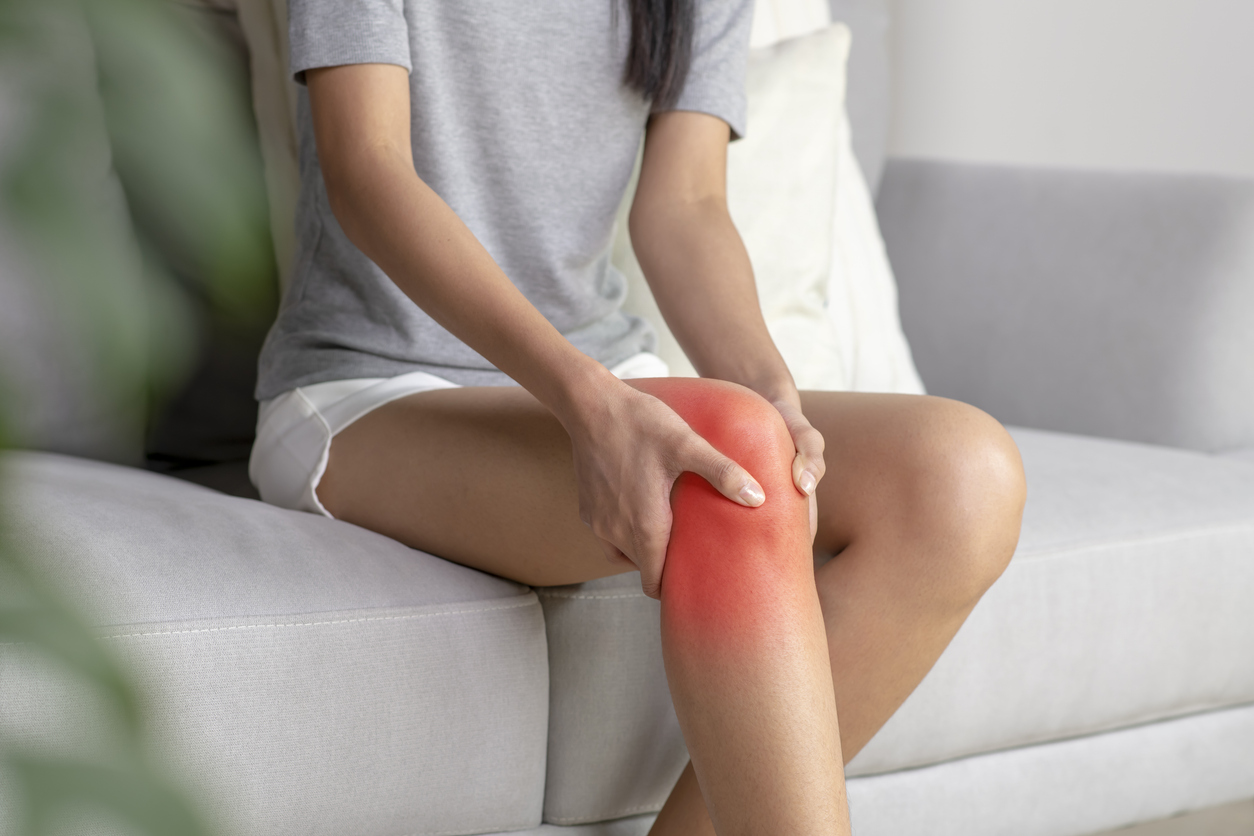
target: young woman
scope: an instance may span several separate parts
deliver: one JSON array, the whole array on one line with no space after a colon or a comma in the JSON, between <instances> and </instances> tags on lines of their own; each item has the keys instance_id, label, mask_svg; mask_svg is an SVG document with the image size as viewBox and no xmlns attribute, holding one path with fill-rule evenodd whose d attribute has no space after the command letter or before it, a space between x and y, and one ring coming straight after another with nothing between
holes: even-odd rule
<instances>
[{"instance_id":1,"label":"young woman","mask_svg":"<svg viewBox=\"0 0 1254 836\"><path fill-rule=\"evenodd\" d=\"M456 0L290 0L292 70L308 88L300 103L302 189L297 270L262 356L258 395L263 402L251 473L266 500L354 522L462 564L533 585L567 584L639 570L645 594L661 598L667 677L692 759L654 825L655 834L848 834L842 770L928 672L984 591L1001 574L1017 542L1025 486L1016 448L999 424L974 408L938 398L798 391L761 318L751 267L724 200L726 146L745 131L744 75L752 0ZM635 248L664 316L703 379L666 379L647 324L619 312L625 281L608 263L612 222L643 134L646 150L629 223ZM833 558L816 570L811 551Z\"/></svg>"}]
</instances>

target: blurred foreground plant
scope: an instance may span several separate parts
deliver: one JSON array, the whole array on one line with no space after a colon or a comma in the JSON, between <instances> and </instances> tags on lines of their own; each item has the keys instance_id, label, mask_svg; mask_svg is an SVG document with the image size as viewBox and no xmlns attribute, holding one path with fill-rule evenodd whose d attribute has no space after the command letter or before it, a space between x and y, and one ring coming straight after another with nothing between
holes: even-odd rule
<instances>
[{"instance_id":1,"label":"blurred foreground plant","mask_svg":"<svg viewBox=\"0 0 1254 836\"><path fill-rule=\"evenodd\" d=\"M247 106L234 92L223 55L169 0L0 0L0 96L6 100L0 142L0 220L8 234L5 247L17 242L38 292L63 321L100 399L120 422L141 423L154 393L170 389L187 370L190 348L187 310L172 272L201 277L203 294L227 317L252 318L272 292L268 224L262 184L253 176ZM0 777L21 815L0 818L24 836L53 832L67 809L119 823L140 834L203 834L190 804L162 778L143 745L142 702L108 652L20 549L0 516L0 666L6 654L33 653L71 675L118 719L107 758L48 752L23 744L0 726ZM19 394L0 389L0 423ZM4 481L5 493L20 491L20 485Z\"/></svg>"}]
</instances>

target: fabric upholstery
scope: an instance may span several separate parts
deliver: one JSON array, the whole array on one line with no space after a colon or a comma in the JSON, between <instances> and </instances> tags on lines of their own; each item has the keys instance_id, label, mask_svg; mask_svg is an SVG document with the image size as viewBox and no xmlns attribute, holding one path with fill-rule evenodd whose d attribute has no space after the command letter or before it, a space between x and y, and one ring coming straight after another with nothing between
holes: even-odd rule
<instances>
[{"instance_id":1,"label":"fabric upholstery","mask_svg":"<svg viewBox=\"0 0 1254 836\"><path fill-rule=\"evenodd\" d=\"M642 594L638 573L633 572L574 586L537 589L544 612L549 643L550 699L548 764L543 820L557 824L585 823L660 809L686 763L687 755L669 694L661 657L660 603Z\"/></svg>"},{"instance_id":2,"label":"fabric upholstery","mask_svg":"<svg viewBox=\"0 0 1254 836\"><path fill-rule=\"evenodd\" d=\"M755 0L750 38L750 49L769 47L781 42L806 35L826 27L831 21L827 0Z\"/></svg>"},{"instance_id":3,"label":"fabric upholstery","mask_svg":"<svg viewBox=\"0 0 1254 836\"><path fill-rule=\"evenodd\" d=\"M1010 749L882 775L850 779L847 787L855 833L859 836L1006 836L1079 836L1254 797L1254 704L1108 732Z\"/></svg>"},{"instance_id":4,"label":"fabric upholstery","mask_svg":"<svg viewBox=\"0 0 1254 836\"><path fill-rule=\"evenodd\" d=\"M288 17L286 0L185 0L190 8L201 8L235 17L248 51L247 67L254 115L258 129L260 150L263 160L273 239L280 286L285 289L290 280L294 257L295 237L294 217L300 186L296 129L296 86L289 73Z\"/></svg>"},{"instance_id":5,"label":"fabric upholstery","mask_svg":"<svg viewBox=\"0 0 1254 836\"><path fill-rule=\"evenodd\" d=\"M871 195L851 147L848 122L843 113L837 161L831 270L827 287L828 325L838 344L839 372L813 389L925 394L900 318L896 282L879 229Z\"/></svg>"},{"instance_id":6,"label":"fabric upholstery","mask_svg":"<svg viewBox=\"0 0 1254 836\"><path fill-rule=\"evenodd\" d=\"M1254 180L1193 176L1020 169L896 159L890 164L879 199L880 220L899 283L902 320L930 392L975 403L1006 423L1213 451L1254 445L1254 211Z\"/></svg>"},{"instance_id":7,"label":"fabric upholstery","mask_svg":"<svg viewBox=\"0 0 1254 836\"><path fill-rule=\"evenodd\" d=\"M852 32L852 46L848 69L847 108L852 126L854 153L872 194L878 190L887 151L889 118L891 111L890 66L888 43L890 16L888 0L759 0L756 6L751 43L752 48L764 47L818 30L833 21L844 23Z\"/></svg>"},{"instance_id":8,"label":"fabric upholstery","mask_svg":"<svg viewBox=\"0 0 1254 836\"><path fill-rule=\"evenodd\" d=\"M546 824L532 830L521 832L511 832L508 836L646 836L656 818L655 814L646 814L581 825L563 826ZM503 834L490 834L490 836L507 836Z\"/></svg>"},{"instance_id":9,"label":"fabric upholstery","mask_svg":"<svg viewBox=\"0 0 1254 836\"><path fill-rule=\"evenodd\" d=\"M212 818L227 836L462 833L529 828L540 824L548 721L548 671L543 616L535 595L524 587L443 561L349 524L267 506L143 471L43 454L12 454L3 459L5 481L22 487L6 493L6 514L25 557L50 573L139 684L151 726L172 773L201 794ZM22 647L0 647L0 730L34 747L69 745L99 726L71 683L50 675Z\"/></svg>"},{"instance_id":10,"label":"fabric upholstery","mask_svg":"<svg viewBox=\"0 0 1254 836\"><path fill-rule=\"evenodd\" d=\"M1254 466L1188 451L1019 429L1014 432L1025 462L1029 496L1020 547L1006 574L988 593L930 675L848 769L853 776L883 773L1254 702L1254 667L1240 663L1254 657L1254 622L1247 591L1254 587ZM665 795L641 780L622 781L645 761L667 776L677 774L686 757L677 740L670 744L661 736L677 733L670 707L660 699L665 683L657 636L657 608L641 594L635 574L541 593L550 641L552 706L545 820L596 821L630 809L658 809ZM625 692L650 695L636 703L622 699ZM655 707L652 721L641 714L643 703Z\"/></svg>"},{"instance_id":11,"label":"fabric upholstery","mask_svg":"<svg viewBox=\"0 0 1254 836\"><path fill-rule=\"evenodd\" d=\"M1250 448L1243 448L1227 451L1223 454L1226 458L1248 462L1254 465L1254 447Z\"/></svg>"},{"instance_id":12,"label":"fabric upholstery","mask_svg":"<svg viewBox=\"0 0 1254 836\"><path fill-rule=\"evenodd\" d=\"M106 111L99 93L102 80L88 21L76 5L35 4L11 19L26 42L39 45L37 52L5 69L0 101L7 137L0 155L0 175L10 182L0 223L0 376L4 381L4 415L8 443L133 464L142 462L146 364L143 342L119 340L109 346L116 356L103 358L96 353L103 344L94 329L109 327L124 335L156 328L148 313L154 304L143 277L143 261L123 186L115 167ZM71 161L46 208L26 204L20 190L51 188L51 184L34 180L17 186L17 167L30 142L48 143L39 130L74 139L46 148L54 160ZM45 247L54 244L52 217L58 228L92 236L73 257L89 258L102 277L93 287L75 285L69 264L46 259ZM59 214L58 200L77 198L82 217L48 216L48 210ZM111 375L107 386L99 385L101 372ZM99 290L99 300L84 295Z\"/></svg>"},{"instance_id":13,"label":"fabric upholstery","mask_svg":"<svg viewBox=\"0 0 1254 836\"><path fill-rule=\"evenodd\" d=\"M1249 590L1254 588L1254 467L1192 452L1021 429L1013 432L1022 454L1029 486L1021 540L1011 567L981 601L938 664L871 744L850 765L850 774L867 774L1148 722L1165 717L1254 702L1254 666L1237 662L1254 658L1254 610L1249 605Z\"/></svg>"}]
</instances>

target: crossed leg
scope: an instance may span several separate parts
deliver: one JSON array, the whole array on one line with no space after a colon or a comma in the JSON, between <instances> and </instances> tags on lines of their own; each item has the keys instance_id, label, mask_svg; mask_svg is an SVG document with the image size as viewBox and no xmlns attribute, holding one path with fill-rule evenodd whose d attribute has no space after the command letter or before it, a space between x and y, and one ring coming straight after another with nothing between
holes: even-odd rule
<instances>
[{"instance_id":1,"label":"crossed leg","mask_svg":"<svg viewBox=\"0 0 1254 836\"><path fill-rule=\"evenodd\" d=\"M926 675L985 591L1003 572L1017 544L1026 490L1018 450L1003 428L980 410L954 401L913 396L802 392L803 412L825 438L827 473L818 490L819 528L815 543L816 581L822 606L839 718L842 757L847 764L867 743ZM685 771L654 826L653 836L713 834L692 766Z\"/></svg>"},{"instance_id":2,"label":"crossed leg","mask_svg":"<svg viewBox=\"0 0 1254 836\"><path fill-rule=\"evenodd\" d=\"M813 574L840 723L840 748L846 761L860 750L927 673L982 593L1003 570L1015 545L1023 500L1022 470L1013 444L1000 426L978 410L943 399L842 393L803 393L803 411L826 438L828 473L818 489L819 529L815 553L837 555ZM318 496L333 514L447 558L532 585L572 584L623 570L604 561L589 531L579 520L569 441L558 422L525 391L514 387L444 390L412 396L376 410L337 436ZM687 769L655 825L656 834L713 832L695 772ZM772 799L756 798L757 809L737 810L735 793L728 802L711 797L723 833L744 832L742 814L759 813ZM777 608L767 593L757 606ZM696 681L693 706L703 699ZM685 695L676 696L682 717Z\"/></svg>"}]
</instances>

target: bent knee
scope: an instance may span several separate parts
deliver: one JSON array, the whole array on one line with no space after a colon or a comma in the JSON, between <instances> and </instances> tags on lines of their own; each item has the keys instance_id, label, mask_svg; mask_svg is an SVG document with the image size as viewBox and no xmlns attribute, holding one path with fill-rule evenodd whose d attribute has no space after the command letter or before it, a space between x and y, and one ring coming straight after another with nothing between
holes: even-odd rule
<instances>
[{"instance_id":1,"label":"bent knee","mask_svg":"<svg viewBox=\"0 0 1254 836\"><path fill-rule=\"evenodd\" d=\"M655 378L626 382L661 400L682 417L689 426L721 452L739 463L761 481L763 477L757 469L778 470L781 466L791 484L791 465L795 450L789 431L779 411L767 400L749 388L730 382L704 378Z\"/></svg>"},{"instance_id":2,"label":"bent knee","mask_svg":"<svg viewBox=\"0 0 1254 836\"><path fill-rule=\"evenodd\" d=\"M1002 425L977 407L936 397L929 406L932 414L913 444L908 525L914 537L924 538L936 547L929 552L956 599L977 599L1005 570L1017 546L1026 494L1024 471L1016 444Z\"/></svg>"},{"instance_id":3,"label":"bent knee","mask_svg":"<svg viewBox=\"0 0 1254 836\"><path fill-rule=\"evenodd\" d=\"M781 414L767 400L743 386L716 380L673 378L630 382L667 404L716 449L748 470L766 491L766 501L759 507L745 507L726 499L696 474L681 474L672 495L673 520L662 585L670 611L677 613L689 611L694 619L704 610L746 614L772 599L796 597L783 591L814 584L806 500L792 485L791 466L795 448Z\"/></svg>"}]
</instances>

